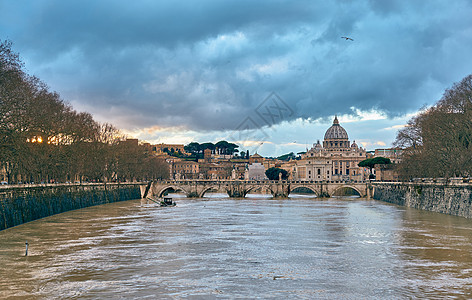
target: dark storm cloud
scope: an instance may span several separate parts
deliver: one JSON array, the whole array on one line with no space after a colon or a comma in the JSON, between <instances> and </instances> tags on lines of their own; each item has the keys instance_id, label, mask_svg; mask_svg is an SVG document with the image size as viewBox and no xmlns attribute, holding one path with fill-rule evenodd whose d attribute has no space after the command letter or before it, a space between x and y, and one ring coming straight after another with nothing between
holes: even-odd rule
<instances>
[{"instance_id":1,"label":"dark storm cloud","mask_svg":"<svg viewBox=\"0 0 472 300\"><path fill-rule=\"evenodd\" d=\"M355 109L384 111L388 116L397 116L417 109L425 103L434 103L445 88L472 72L472 62L469 58L472 48L472 7L466 0L449 3L442 1L342 1L330 3L311 1L141 1L54 1L4 2L0 3L0 39L10 38L27 63L28 68L62 94L65 99L121 127L183 126L199 130L216 130L236 128L247 116L254 116L256 107L272 92L276 92L294 112L288 119L299 117L314 119L334 114L355 113ZM355 41L345 41L340 36L351 36Z\"/></svg>"}]
</instances>

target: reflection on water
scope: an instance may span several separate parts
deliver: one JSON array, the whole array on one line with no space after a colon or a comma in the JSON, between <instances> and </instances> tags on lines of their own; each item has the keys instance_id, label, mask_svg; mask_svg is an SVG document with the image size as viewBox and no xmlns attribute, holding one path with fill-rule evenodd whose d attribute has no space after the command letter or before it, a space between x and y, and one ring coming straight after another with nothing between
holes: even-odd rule
<instances>
[{"instance_id":1,"label":"reflection on water","mask_svg":"<svg viewBox=\"0 0 472 300\"><path fill-rule=\"evenodd\" d=\"M305 299L322 298L364 299L421 297L428 298L456 297L465 298L472 293L472 220L399 207L379 202L353 198L319 199L300 196L285 200L272 200L260 196L243 199L230 199L214 196L198 200L178 199L177 207L163 208L137 200L104 205L65 213L11 228L0 232L0 298L16 297L37 298L135 298L158 296L162 298L280 298L284 297ZM29 244L29 256L24 256L26 239Z\"/></svg>"}]
</instances>

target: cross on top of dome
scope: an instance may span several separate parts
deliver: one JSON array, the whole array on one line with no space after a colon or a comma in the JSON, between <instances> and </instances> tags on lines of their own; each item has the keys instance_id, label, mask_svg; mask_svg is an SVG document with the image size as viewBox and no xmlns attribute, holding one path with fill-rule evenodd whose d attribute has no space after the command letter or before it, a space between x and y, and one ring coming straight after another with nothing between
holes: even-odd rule
<instances>
[{"instance_id":1,"label":"cross on top of dome","mask_svg":"<svg viewBox=\"0 0 472 300\"><path fill-rule=\"evenodd\" d=\"M333 125L339 125L339 122L337 118L337 116L336 114L333 122Z\"/></svg>"}]
</instances>

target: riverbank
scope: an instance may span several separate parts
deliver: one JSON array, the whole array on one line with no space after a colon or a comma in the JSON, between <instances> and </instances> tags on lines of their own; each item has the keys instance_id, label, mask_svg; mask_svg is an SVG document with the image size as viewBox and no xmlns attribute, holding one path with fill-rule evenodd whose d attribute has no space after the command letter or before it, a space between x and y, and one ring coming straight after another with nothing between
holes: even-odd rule
<instances>
[{"instance_id":1,"label":"riverbank","mask_svg":"<svg viewBox=\"0 0 472 300\"><path fill-rule=\"evenodd\" d=\"M15 226L38 219L68 211L87 207L97 205L141 198L141 187L146 184L138 183L87 183L83 184L54 184L30 185L0 186L0 230Z\"/></svg>"},{"instance_id":2,"label":"riverbank","mask_svg":"<svg viewBox=\"0 0 472 300\"><path fill-rule=\"evenodd\" d=\"M472 218L472 184L468 182L456 183L447 182L408 182L404 183L396 182L379 182L373 183L374 189L373 199L413 208L457 216L468 218Z\"/></svg>"}]
</instances>

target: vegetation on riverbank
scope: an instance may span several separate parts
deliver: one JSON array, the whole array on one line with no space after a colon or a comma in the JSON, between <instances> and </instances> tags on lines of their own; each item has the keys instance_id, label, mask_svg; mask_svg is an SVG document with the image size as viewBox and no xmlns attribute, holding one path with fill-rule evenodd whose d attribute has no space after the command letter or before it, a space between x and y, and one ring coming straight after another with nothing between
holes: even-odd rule
<instances>
[{"instance_id":1,"label":"vegetation on riverbank","mask_svg":"<svg viewBox=\"0 0 472 300\"><path fill-rule=\"evenodd\" d=\"M12 50L12 43L8 41L0 41L0 170L4 168L10 183L20 180L30 182L61 182L78 180L99 181L165 178L169 175L166 163L151 155L145 146L126 142L126 137L114 126L107 123L101 124L94 120L90 113L76 111L37 77L27 74L19 55Z\"/></svg>"},{"instance_id":2,"label":"vegetation on riverbank","mask_svg":"<svg viewBox=\"0 0 472 300\"><path fill-rule=\"evenodd\" d=\"M398 164L398 171L403 179L437 177L443 177L447 178L461 176L467 177L472 175L472 74L445 91L443 97L433 106L421 111L409 121L405 128L399 131L394 145L403 149L402 163Z\"/></svg>"}]
</instances>

